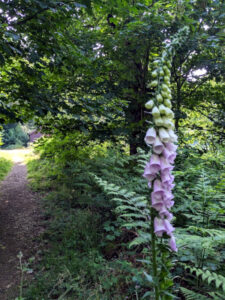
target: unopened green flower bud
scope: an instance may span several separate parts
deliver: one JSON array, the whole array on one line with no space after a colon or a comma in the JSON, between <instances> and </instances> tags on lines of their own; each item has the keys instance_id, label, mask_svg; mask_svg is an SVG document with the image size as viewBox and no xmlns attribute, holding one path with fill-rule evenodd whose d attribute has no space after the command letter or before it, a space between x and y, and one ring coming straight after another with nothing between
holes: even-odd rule
<instances>
[{"instance_id":1,"label":"unopened green flower bud","mask_svg":"<svg viewBox=\"0 0 225 300\"><path fill-rule=\"evenodd\" d=\"M173 118L174 118L174 114L170 108L166 107L166 113L165 111L166 116Z\"/></svg>"},{"instance_id":2,"label":"unopened green flower bud","mask_svg":"<svg viewBox=\"0 0 225 300\"><path fill-rule=\"evenodd\" d=\"M170 71L167 66L164 65L163 68L164 72L166 75L170 75Z\"/></svg>"},{"instance_id":3,"label":"unopened green flower bud","mask_svg":"<svg viewBox=\"0 0 225 300\"><path fill-rule=\"evenodd\" d=\"M163 126L169 129L173 129L174 127L174 125L171 119L170 120L168 116L166 116L162 118L163 122Z\"/></svg>"},{"instance_id":4,"label":"unopened green flower bud","mask_svg":"<svg viewBox=\"0 0 225 300\"><path fill-rule=\"evenodd\" d=\"M162 87L163 91L168 92L168 86L164 83L163 82Z\"/></svg>"},{"instance_id":5,"label":"unopened green flower bud","mask_svg":"<svg viewBox=\"0 0 225 300\"><path fill-rule=\"evenodd\" d=\"M171 90L167 85L167 92L171 94Z\"/></svg>"},{"instance_id":6,"label":"unopened green flower bud","mask_svg":"<svg viewBox=\"0 0 225 300\"><path fill-rule=\"evenodd\" d=\"M149 100L145 105L146 109L152 109L152 108L154 105L154 101L153 100Z\"/></svg>"},{"instance_id":7,"label":"unopened green flower bud","mask_svg":"<svg viewBox=\"0 0 225 300\"><path fill-rule=\"evenodd\" d=\"M161 94L165 100L167 97L167 92L163 91L161 91Z\"/></svg>"},{"instance_id":8,"label":"unopened green flower bud","mask_svg":"<svg viewBox=\"0 0 225 300\"><path fill-rule=\"evenodd\" d=\"M164 116L165 117L162 117L163 122L163 126L167 128L169 128L170 119L168 117Z\"/></svg>"},{"instance_id":9,"label":"unopened green flower bud","mask_svg":"<svg viewBox=\"0 0 225 300\"><path fill-rule=\"evenodd\" d=\"M158 66L160 61L159 60L155 60L153 63L153 64L156 68Z\"/></svg>"},{"instance_id":10,"label":"unopened green flower bud","mask_svg":"<svg viewBox=\"0 0 225 300\"><path fill-rule=\"evenodd\" d=\"M164 101L164 105L169 108L172 108L172 105L170 100L169 99L165 99Z\"/></svg>"},{"instance_id":11,"label":"unopened green flower bud","mask_svg":"<svg viewBox=\"0 0 225 300\"><path fill-rule=\"evenodd\" d=\"M167 65L170 70L172 67L172 65L170 61L167 61Z\"/></svg>"},{"instance_id":12,"label":"unopened green flower bud","mask_svg":"<svg viewBox=\"0 0 225 300\"><path fill-rule=\"evenodd\" d=\"M154 118L159 117L160 117L160 113L158 108L155 106L152 111L152 114Z\"/></svg>"},{"instance_id":13,"label":"unopened green flower bud","mask_svg":"<svg viewBox=\"0 0 225 300\"><path fill-rule=\"evenodd\" d=\"M174 123L170 120L168 128L170 129L174 129L175 127Z\"/></svg>"},{"instance_id":14,"label":"unopened green flower bud","mask_svg":"<svg viewBox=\"0 0 225 300\"><path fill-rule=\"evenodd\" d=\"M160 114L162 115L166 114L167 108L162 104L160 104L159 107Z\"/></svg>"},{"instance_id":15,"label":"unopened green flower bud","mask_svg":"<svg viewBox=\"0 0 225 300\"><path fill-rule=\"evenodd\" d=\"M155 80L150 83L150 87L156 87L158 85L158 81L156 80Z\"/></svg>"},{"instance_id":16,"label":"unopened green flower bud","mask_svg":"<svg viewBox=\"0 0 225 300\"><path fill-rule=\"evenodd\" d=\"M156 70L151 73L151 74L153 78L156 78L157 76L157 71Z\"/></svg>"},{"instance_id":17,"label":"unopened green flower bud","mask_svg":"<svg viewBox=\"0 0 225 300\"><path fill-rule=\"evenodd\" d=\"M163 101L163 98L161 94L158 94L156 97L157 101L160 103L164 102Z\"/></svg>"},{"instance_id":18,"label":"unopened green flower bud","mask_svg":"<svg viewBox=\"0 0 225 300\"><path fill-rule=\"evenodd\" d=\"M170 136L167 131L166 129L162 128L159 129L159 134L160 140L164 143L168 143L170 140Z\"/></svg>"},{"instance_id":19,"label":"unopened green flower bud","mask_svg":"<svg viewBox=\"0 0 225 300\"><path fill-rule=\"evenodd\" d=\"M160 76L164 76L164 72L162 68L161 67L159 72Z\"/></svg>"},{"instance_id":20,"label":"unopened green flower bud","mask_svg":"<svg viewBox=\"0 0 225 300\"><path fill-rule=\"evenodd\" d=\"M163 126L163 121L161 117L156 117L158 118L154 118L154 122L156 126L160 127Z\"/></svg>"},{"instance_id":21,"label":"unopened green flower bud","mask_svg":"<svg viewBox=\"0 0 225 300\"><path fill-rule=\"evenodd\" d=\"M170 77L169 76L165 76L164 78L164 82L168 84L170 83Z\"/></svg>"},{"instance_id":22,"label":"unopened green flower bud","mask_svg":"<svg viewBox=\"0 0 225 300\"><path fill-rule=\"evenodd\" d=\"M167 97L169 100L173 98L172 97L171 93L169 93L168 92Z\"/></svg>"}]
</instances>

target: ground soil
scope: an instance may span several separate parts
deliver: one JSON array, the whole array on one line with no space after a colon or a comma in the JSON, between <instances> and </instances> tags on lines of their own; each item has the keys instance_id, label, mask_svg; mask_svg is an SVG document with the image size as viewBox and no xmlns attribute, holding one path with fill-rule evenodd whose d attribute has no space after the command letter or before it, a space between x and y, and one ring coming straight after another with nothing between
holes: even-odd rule
<instances>
[{"instance_id":1,"label":"ground soil","mask_svg":"<svg viewBox=\"0 0 225 300\"><path fill-rule=\"evenodd\" d=\"M18 255L20 251L23 253L23 261L27 262L30 257L35 256L38 246L38 242L37 242L40 231L40 218L38 200L38 195L34 193L29 189L27 179L27 171L23 156L17 155L19 151L13 151L15 163L10 173L0 184L0 300L14 300L18 294L18 288L20 283L21 273L19 269L19 262Z\"/></svg>"}]
</instances>

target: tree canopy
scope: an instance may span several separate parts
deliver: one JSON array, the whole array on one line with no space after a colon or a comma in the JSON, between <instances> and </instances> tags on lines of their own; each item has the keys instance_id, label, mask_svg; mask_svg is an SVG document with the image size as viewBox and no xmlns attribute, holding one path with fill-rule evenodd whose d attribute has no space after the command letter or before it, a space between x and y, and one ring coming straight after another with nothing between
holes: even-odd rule
<instances>
[{"instance_id":1,"label":"tree canopy","mask_svg":"<svg viewBox=\"0 0 225 300\"><path fill-rule=\"evenodd\" d=\"M162 51L174 33L183 26L188 26L191 31L186 45L181 46L173 58L171 70L172 80L172 101L176 119L176 128L180 133L181 142L187 142L181 132L189 132L190 138L201 137L204 145L213 141L224 143L224 115L225 111L224 92L224 84L225 64L224 60L225 12L225 5L223 1L216 0L176 1L152 1L148 0L136 1L79 1L79 3L71 1L1 1L0 3L1 17L0 67L1 77L0 108L1 122L25 121L33 117L43 130L50 132L57 130L64 132L75 130L81 130L93 138L119 140L124 139L131 145L131 153L135 153L138 146L142 145L146 116L144 104L151 96L153 88L148 85L152 77L152 62ZM194 115L197 121L189 122L190 115Z\"/></svg>"}]
</instances>

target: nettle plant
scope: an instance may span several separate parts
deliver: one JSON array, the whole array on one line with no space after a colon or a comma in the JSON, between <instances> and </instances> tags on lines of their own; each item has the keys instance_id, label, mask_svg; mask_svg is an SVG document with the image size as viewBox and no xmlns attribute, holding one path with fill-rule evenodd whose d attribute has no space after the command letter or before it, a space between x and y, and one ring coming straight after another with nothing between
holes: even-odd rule
<instances>
[{"instance_id":1,"label":"nettle plant","mask_svg":"<svg viewBox=\"0 0 225 300\"><path fill-rule=\"evenodd\" d=\"M174 36L170 43L165 45L165 49L162 53L161 57L156 59L153 63L154 70L151 74L154 80L149 85L154 88L153 99L149 100L145 105L146 109L151 110L151 126L147 131L145 138L146 144L152 148L152 154L149 161L146 165L143 176L147 179L151 194L150 210L151 212L151 239L152 261L155 300L164 299L171 299L172 295L168 291L168 287L172 284L171 280L165 281L161 285L158 279L163 275L158 273L157 258L160 255L163 260L162 265L169 266L166 261L168 258L168 251L177 251L176 243L173 233L175 229L171 224L173 216L170 210L174 204L172 190L174 186L174 177L170 172L174 169L173 164L176 157L177 141L177 136L174 131L174 114L172 110L170 83L170 75L171 61L177 49L187 38L189 31L187 27L184 27ZM164 275L168 275L168 270L165 266ZM169 240L168 245L166 245L165 240Z\"/></svg>"}]
</instances>

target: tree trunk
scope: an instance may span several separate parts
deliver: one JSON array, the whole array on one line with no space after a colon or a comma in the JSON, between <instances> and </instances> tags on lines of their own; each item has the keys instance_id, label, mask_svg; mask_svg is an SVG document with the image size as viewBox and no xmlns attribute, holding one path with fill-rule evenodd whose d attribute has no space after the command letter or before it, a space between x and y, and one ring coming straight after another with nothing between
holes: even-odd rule
<instances>
[{"instance_id":1,"label":"tree trunk","mask_svg":"<svg viewBox=\"0 0 225 300\"><path fill-rule=\"evenodd\" d=\"M131 103L131 104L128 109L128 113L127 117L128 125L130 128L129 142L130 146L130 155L133 155L137 153L137 148L142 146L143 142L143 131L141 125L140 127L140 122L142 119L142 109L141 104L136 101L138 100L133 100Z\"/></svg>"},{"instance_id":2,"label":"tree trunk","mask_svg":"<svg viewBox=\"0 0 225 300\"><path fill-rule=\"evenodd\" d=\"M180 85L178 80L177 82L177 89L176 104L176 108L175 123L175 128L176 132L178 132L179 126L180 115L181 111L180 113L181 99L181 90Z\"/></svg>"}]
</instances>

